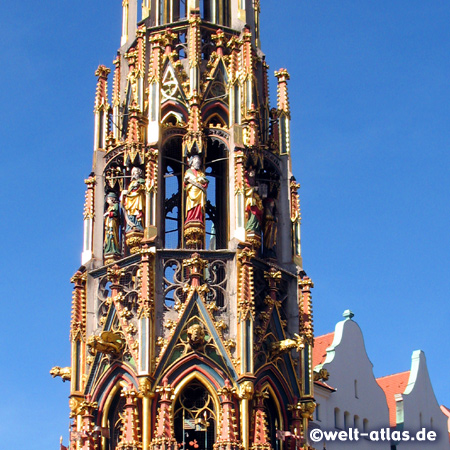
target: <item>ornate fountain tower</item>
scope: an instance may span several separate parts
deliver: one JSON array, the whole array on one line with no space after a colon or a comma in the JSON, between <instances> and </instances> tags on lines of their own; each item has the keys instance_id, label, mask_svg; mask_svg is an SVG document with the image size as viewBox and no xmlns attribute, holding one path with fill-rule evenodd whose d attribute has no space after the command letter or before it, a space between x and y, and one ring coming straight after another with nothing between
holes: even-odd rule
<instances>
[{"instance_id":1,"label":"ornate fountain tower","mask_svg":"<svg viewBox=\"0 0 450 450\"><path fill-rule=\"evenodd\" d=\"M259 41L259 0L143 0L142 11L138 11L137 0L124 0L121 45L114 63L112 93L107 92L110 69L101 65L96 72L94 161L92 172L86 180L82 265L73 277L74 289L70 338L72 347L71 368L54 368L51 373L70 379L71 449L216 450L310 449L305 433L314 410L311 352L313 334L310 290L313 284L303 271L300 248L299 186L291 172L290 115L287 87L289 76L285 68L274 73L278 81L277 107L269 108L268 69Z\"/></svg>"}]
</instances>

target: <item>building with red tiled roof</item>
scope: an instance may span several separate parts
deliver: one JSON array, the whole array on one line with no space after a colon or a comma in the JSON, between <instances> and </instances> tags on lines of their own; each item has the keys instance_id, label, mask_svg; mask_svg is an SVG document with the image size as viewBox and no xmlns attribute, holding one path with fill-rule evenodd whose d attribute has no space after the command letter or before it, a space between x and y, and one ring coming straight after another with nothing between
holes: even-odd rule
<instances>
[{"instance_id":1,"label":"building with red tiled roof","mask_svg":"<svg viewBox=\"0 0 450 450\"><path fill-rule=\"evenodd\" d=\"M389 421L391 428L403 431L407 430L411 434L423 429L427 431L435 431L437 435L436 441L427 443L427 448L434 450L449 450L448 427L446 418L435 397L427 367L425 355L421 350L413 351L411 370L379 378L377 382L384 391L389 409ZM401 442L397 447L402 450L417 449L416 442Z\"/></svg>"},{"instance_id":2,"label":"building with red tiled roof","mask_svg":"<svg viewBox=\"0 0 450 450\"><path fill-rule=\"evenodd\" d=\"M315 338L313 352L313 365L316 376L315 395L317 405L314 425L324 430L346 430L350 428L358 428L360 432L380 430L390 426L391 430L408 430L411 434L423 428L427 431L435 430L437 437L436 442L427 442L425 446L420 442L378 442L376 448L389 450L450 450L449 438L450 434L450 409L438 405L432 387L428 372L424 352L418 351L413 352L411 370L375 379L372 364L367 355L361 330L353 319L353 312L346 310L344 314L345 320L337 323L335 331ZM375 449L373 442L363 439L353 444L356 450ZM327 450L350 447L345 443L327 441L325 445Z\"/></svg>"},{"instance_id":3,"label":"building with red tiled roof","mask_svg":"<svg viewBox=\"0 0 450 450\"><path fill-rule=\"evenodd\" d=\"M324 430L345 430L349 428L357 428L362 432L367 432L385 427L388 421L388 410L384 393L376 382L373 372L373 367L366 353L363 336L358 324L352 320L354 314L348 310L344 312L344 320L336 324L335 331L316 338L314 342L313 355L313 366L319 380L315 384L316 413L315 420L315 425ZM326 445L326 450L348 448L348 442L328 441ZM373 443L365 439L352 444L359 450L373 449ZM390 450L390 442L379 442L376 449L385 450Z\"/></svg>"},{"instance_id":4,"label":"building with red tiled roof","mask_svg":"<svg viewBox=\"0 0 450 450\"><path fill-rule=\"evenodd\" d=\"M403 392L408 384L408 380L410 375L410 371L394 374L379 378L377 378L377 382L385 393L389 410L389 423L391 427L396 427L396 405L395 396Z\"/></svg>"},{"instance_id":5,"label":"building with red tiled roof","mask_svg":"<svg viewBox=\"0 0 450 450\"><path fill-rule=\"evenodd\" d=\"M324 362L326 357L326 349L331 346L334 338L334 332L333 332L314 338L313 361L313 368Z\"/></svg>"}]
</instances>

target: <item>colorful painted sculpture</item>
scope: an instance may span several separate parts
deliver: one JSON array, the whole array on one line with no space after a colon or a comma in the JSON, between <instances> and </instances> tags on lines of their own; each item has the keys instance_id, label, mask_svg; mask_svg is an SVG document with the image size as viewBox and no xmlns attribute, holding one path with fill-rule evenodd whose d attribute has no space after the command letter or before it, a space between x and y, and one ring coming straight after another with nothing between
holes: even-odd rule
<instances>
[{"instance_id":1,"label":"colorful painted sculpture","mask_svg":"<svg viewBox=\"0 0 450 450\"><path fill-rule=\"evenodd\" d=\"M120 220L120 208L117 194L113 192L107 193L106 200L108 206L107 210L104 214L105 221L104 228L104 255L120 255L120 242L119 238Z\"/></svg>"},{"instance_id":2,"label":"colorful painted sculpture","mask_svg":"<svg viewBox=\"0 0 450 450\"><path fill-rule=\"evenodd\" d=\"M126 232L133 231L144 231L144 216L145 194L145 181L142 177L142 170L137 167L133 167L131 174L131 181L127 190L122 191L123 199L123 205L125 210Z\"/></svg>"},{"instance_id":3,"label":"colorful painted sculpture","mask_svg":"<svg viewBox=\"0 0 450 450\"><path fill-rule=\"evenodd\" d=\"M276 244L277 238L277 227L276 208L276 204L275 199L268 197L263 201L264 209L264 224L263 237L264 251L266 255L270 257L275 256L275 252L274 249Z\"/></svg>"},{"instance_id":4,"label":"colorful painted sculpture","mask_svg":"<svg viewBox=\"0 0 450 450\"><path fill-rule=\"evenodd\" d=\"M256 176L255 171L251 166L245 173L245 194L246 200L245 205L245 209L247 216L247 222L245 228L247 231L251 231L259 233L261 232L261 225L263 217L263 206L261 198L258 192L258 188L255 177Z\"/></svg>"},{"instance_id":5,"label":"colorful painted sculpture","mask_svg":"<svg viewBox=\"0 0 450 450\"><path fill-rule=\"evenodd\" d=\"M186 218L185 223L194 222L199 222L204 224L205 219L204 214L204 210L206 203L206 192L208 184L208 181L203 171L201 171L201 159L199 155L195 155L190 158L189 163L190 168L186 171L184 179L184 185L186 192Z\"/></svg>"}]
</instances>

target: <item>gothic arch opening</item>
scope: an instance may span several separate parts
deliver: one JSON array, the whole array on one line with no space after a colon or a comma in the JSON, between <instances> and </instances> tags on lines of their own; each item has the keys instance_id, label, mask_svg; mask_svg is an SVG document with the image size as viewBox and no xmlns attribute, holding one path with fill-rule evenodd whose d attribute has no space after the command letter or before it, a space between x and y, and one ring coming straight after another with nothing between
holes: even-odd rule
<instances>
[{"instance_id":1,"label":"gothic arch opening","mask_svg":"<svg viewBox=\"0 0 450 450\"><path fill-rule=\"evenodd\" d=\"M186 385L180 393L175 403L174 412L174 424L176 441L180 444L180 450L212 450L216 439L216 432L217 416L214 399L211 394L202 383L194 379Z\"/></svg>"},{"instance_id":2,"label":"gothic arch opening","mask_svg":"<svg viewBox=\"0 0 450 450\"><path fill-rule=\"evenodd\" d=\"M162 24L174 22L185 19L186 17L186 4L187 0L160 0L159 9L159 24Z\"/></svg>"},{"instance_id":3,"label":"gothic arch opening","mask_svg":"<svg viewBox=\"0 0 450 450\"><path fill-rule=\"evenodd\" d=\"M182 175L183 177L182 146L182 136L175 136L165 143L162 153L162 181L161 185L163 190L162 197L162 226L164 239L163 246L172 249L181 248L182 226L182 207L181 203L182 199L183 186Z\"/></svg>"},{"instance_id":4,"label":"gothic arch opening","mask_svg":"<svg viewBox=\"0 0 450 450\"><path fill-rule=\"evenodd\" d=\"M205 172L208 182L206 212L206 242L205 249L215 250L227 248L228 214L228 176L227 172L228 166L228 151L223 142L217 139L208 138L208 142L207 153L205 163Z\"/></svg>"},{"instance_id":5,"label":"gothic arch opening","mask_svg":"<svg viewBox=\"0 0 450 450\"><path fill-rule=\"evenodd\" d=\"M268 430L269 438L272 450L280 450L281 448L280 441L276 437L276 431L284 429L283 426L281 414L278 402L275 399L272 389L268 387L269 394L268 398L264 400L264 405L266 413L267 419Z\"/></svg>"},{"instance_id":6,"label":"gothic arch opening","mask_svg":"<svg viewBox=\"0 0 450 450\"><path fill-rule=\"evenodd\" d=\"M200 17L205 20L213 23L222 25L226 26L230 26L230 15L229 0L200 0L199 4L200 8Z\"/></svg>"},{"instance_id":7,"label":"gothic arch opening","mask_svg":"<svg viewBox=\"0 0 450 450\"><path fill-rule=\"evenodd\" d=\"M122 391L119 389L114 396L112 401L109 407L107 418L107 427L109 431L109 436L105 438L106 442L106 446L104 447L108 450L115 450L119 443L122 424L121 416L123 416L124 412L125 403L126 401L124 397L120 395Z\"/></svg>"}]
</instances>

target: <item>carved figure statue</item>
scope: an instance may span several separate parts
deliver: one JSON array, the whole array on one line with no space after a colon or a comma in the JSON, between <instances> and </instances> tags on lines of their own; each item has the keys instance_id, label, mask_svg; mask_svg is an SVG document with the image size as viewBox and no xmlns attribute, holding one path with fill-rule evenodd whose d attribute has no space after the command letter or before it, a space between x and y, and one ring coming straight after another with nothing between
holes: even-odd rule
<instances>
[{"instance_id":1,"label":"carved figure statue","mask_svg":"<svg viewBox=\"0 0 450 450\"><path fill-rule=\"evenodd\" d=\"M105 227L104 248L104 255L116 255L120 254L119 232L120 226L120 211L118 198L116 193L110 192L106 197L106 201L108 205L107 210L104 215L105 220L104 229Z\"/></svg>"},{"instance_id":2,"label":"carved figure statue","mask_svg":"<svg viewBox=\"0 0 450 450\"><path fill-rule=\"evenodd\" d=\"M106 354L117 355L120 353L124 346L123 339L120 334L109 331L104 331L98 336L91 336L88 340L87 345L91 348L91 352L95 354L99 352Z\"/></svg>"},{"instance_id":3,"label":"carved figure statue","mask_svg":"<svg viewBox=\"0 0 450 450\"><path fill-rule=\"evenodd\" d=\"M298 352L304 348L304 339L300 336L298 334L294 334L294 339L287 339L272 343L271 348L273 355L278 355L289 351L295 348Z\"/></svg>"},{"instance_id":4,"label":"carved figure statue","mask_svg":"<svg viewBox=\"0 0 450 450\"><path fill-rule=\"evenodd\" d=\"M137 167L133 167L131 174L131 181L127 190L122 191L123 201L123 205L125 210L126 232L133 231L144 231L144 217L145 195L145 181L142 177L142 170Z\"/></svg>"},{"instance_id":5,"label":"carved figure statue","mask_svg":"<svg viewBox=\"0 0 450 450\"><path fill-rule=\"evenodd\" d=\"M71 367L63 367L55 366L49 371L53 378L54 378L58 376L62 378L63 382L72 380L71 379Z\"/></svg>"},{"instance_id":6,"label":"carved figure statue","mask_svg":"<svg viewBox=\"0 0 450 450\"><path fill-rule=\"evenodd\" d=\"M258 188L255 177L256 176L255 171L251 166L245 173L245 209L247 216L247 222L245 228L248 231L261 232L261 225L263 217L263 206L261 198L258 192Z\"/></svg>"},{"instance_id":7,"label":"carved figure statue","mask_svg":"<svg viewBox=\"0 0 450 450\"><path fill-rule=\"evenodd\" d=\"M187 330L188 342L189 346L189 350L196 351L203 351L205 343L205 331L202 326L203 325L197 324L192 324Z\"/></svg>"},{"instance_id":8,"label":"carved figure statue","mask_svg":"<svg viewBox=\"0 0 450 450\"><path fill-rule=\"evenodd\" d=\"M201 171L201 159L199 155L193 155L189 161L189 168L186 172L184 178L184 185L186 192L186 218L185 223L192 222L199 222L204 223L205 219L204 209L206 204L206 192L208 184L208 181L203 171Z\"/></svg>"},{"instance_id":9,"label":"carved figure statue","mask_svg":"<svg viewBox=\"0 0 450 450\"><path fill-rule=\"evenodd\" d=\"M275 256L274 248L276 244L277 240L277 228L276 207L276 203L275 199L268 197L263 201L264 209L264 230L263 239L264 249L266 256Z\"/></svg>"}]
</instances>

